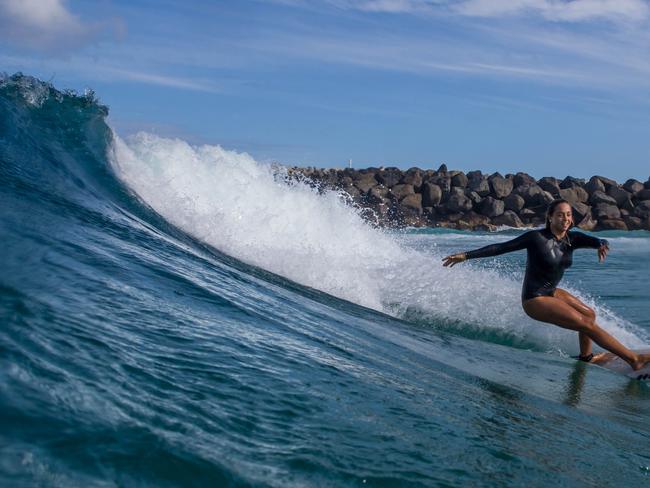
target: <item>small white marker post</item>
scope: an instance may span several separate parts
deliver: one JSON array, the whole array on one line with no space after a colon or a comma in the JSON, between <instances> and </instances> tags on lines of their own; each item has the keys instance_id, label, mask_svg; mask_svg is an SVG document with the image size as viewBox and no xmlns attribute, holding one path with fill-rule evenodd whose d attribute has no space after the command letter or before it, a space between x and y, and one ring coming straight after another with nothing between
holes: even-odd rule
<instances>
[{"instance_id":1,"label":"small white marker post","mask_svg":"<svg viewBox=\"0 0 650 488\"><path fill-rule=\"evenodd\" d=\"M352 161L353 160L349 159L349 168L352 168Z\"/></svg>"}]
</instances>

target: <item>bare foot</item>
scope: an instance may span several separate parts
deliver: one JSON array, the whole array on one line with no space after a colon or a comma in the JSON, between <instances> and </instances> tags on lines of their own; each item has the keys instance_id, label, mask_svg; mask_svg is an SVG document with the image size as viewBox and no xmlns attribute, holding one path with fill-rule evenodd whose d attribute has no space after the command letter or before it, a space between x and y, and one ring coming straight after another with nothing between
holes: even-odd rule
<instances>
[{"instance_id":1,"label":"bare foot","mask_svg":"<svg viewBox=\"0 0 650 488\"><path fill-rule=\"evenodd\" d=\"M614 357L616 356L611 353L607 352L601 352L595 354L590 362L595 364L599 364L610 360Z\"/></svg>"},{"instance_id":2,"label":"bare foot","mask_svg":"<svg viewBox=\"0 0 650 488\"><path fill-rule=\"evenodd\" d=\"M632 369L636 371L640 369L650 362L650 354L638 354L637 357L636 361L630 363Z\"/></svg>"}]
</instances>

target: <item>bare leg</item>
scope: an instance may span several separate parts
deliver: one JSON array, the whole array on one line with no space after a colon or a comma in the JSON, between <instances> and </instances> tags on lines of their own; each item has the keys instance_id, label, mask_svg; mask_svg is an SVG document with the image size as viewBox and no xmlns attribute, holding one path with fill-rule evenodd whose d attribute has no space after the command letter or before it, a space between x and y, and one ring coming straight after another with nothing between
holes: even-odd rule
<instances>
[{"instance_id":1,"label":"bare leg","mask_svg":"<svg viewBox=\"0 0 650 488\"><path fill-rule=\"evenodd\" d=\"M586 320L595 321L596 317L596 314L594 310L582 302L576 297L561 288L557 288L553 296L561 300L569 305L584 316ZM588 335L583 332L579 332L580 356L589 356L592 352L592 342ZM599 354L593 357L596 360L604 354Z\"/></svg>"},{"instance_id":2,"label":"bare leg","mask_svg":"<svg viewBox=\"0 0 650 488\"><path fill-rule=\"evenodd\" d=\"M650 361L650 354L639 355L628 349L606 331L596 324L594 319L587 317L559 298L546 296L526 300L522 304L525 312L533 319L557 325L564 328L581 332L600 346L625 360L634 370L638 370Z\"/></svg>"}]
</instances>

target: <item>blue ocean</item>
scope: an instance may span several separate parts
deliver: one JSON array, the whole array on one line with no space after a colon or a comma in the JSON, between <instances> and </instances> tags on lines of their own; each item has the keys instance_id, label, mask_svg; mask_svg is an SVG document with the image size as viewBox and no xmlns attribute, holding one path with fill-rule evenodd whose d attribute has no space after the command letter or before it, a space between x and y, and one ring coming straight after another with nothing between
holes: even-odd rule
<instances>
[{"instance_id":1,"label":"blue ocean","mask_svg":"<svg viewBox=\"0 0 650 488\"><path fill-rule=\"evenodd\" d=\"M650 485L650 384L571 359L578 351L577 334L527 318L519 301L525 254L518 253L442 268L442 256L512 238L521 231L509 229L494 233L428 230L386 231L373 227L335 191L319 192L306 183L288 179L282 168L258 162L247 154L141 133L122 139L107 123L107 110L92 93L63 92L33 78L17 75L0 77L0 483L3 487L213 487L628 486ZM650 345L650 232L599 233L610 241L611 251L605 263L598 263L595 250L580 250L561 284L597 310L599 324L636 350Z\"/></svg>"}]
</instances>

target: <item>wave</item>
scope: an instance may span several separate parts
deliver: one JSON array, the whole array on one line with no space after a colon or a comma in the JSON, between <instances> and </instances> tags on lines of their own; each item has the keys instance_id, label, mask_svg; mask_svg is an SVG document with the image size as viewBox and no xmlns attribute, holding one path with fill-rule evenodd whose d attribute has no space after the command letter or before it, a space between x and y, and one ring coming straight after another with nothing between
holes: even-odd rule
<instances>
[{"instance_id":1,"label":"wave","mask_svg":"<svg viewBox=\"0 0 650 488\"><path fill-rule=\"evenodd\" d=\"M523 313L519 304L520 272L470 265L449 270L440 265L442 253L436 245L421 249L413 246L409 236L382 231L367 223L360 212L338 192L317 190L306 182L289 180L282 168L256 162L251 156L210 145L193 146L184 141L140 133L123 140L105 123L108 110L95 99L94 93L77 94L59 91L33 78L17 75L0 79L3 108L8 117L3 118L2 170L48 200L92 212L97 220L124 218L152 231L183 240L195 249L203 243L239 261L344 300L409 321L473 338L545 350L552 349L575 350L574 334L555 328L542 328ZM643 332L592 301L603 318L603 326L632 346L642 345L645 339ZM443 242L446 236L438 234L430 238Z\"/></svg>"},{"instance_id":2,"label":"wave","mask_svg":"<svg viewBox=\"0 0 650 488\"><path fill-rule=\"evenodd\" d=\"M532 479L565 479L567 484L615 476L627 484L640 481L636 466L647 462L634 450L649 419L640 413L648 392L638 383L621 385L622 376L562 359L556 349L569 350L576 339L555 328L527 322L519 307L518 266L473 263L447 271L438 262L445 248L483 238L478 234L460 234L456 242L432 235L384 232L371 226L335 192L318 193L305 183L287 181L282 170L261 164L244 154L143 134L121 141L105 122L106 109L90 95L59 92L32 77L0 77L0 322L0 458L0 484L11 486L155 486L256 485L273 486L410 485L511 484L514 469ZM589 471L564 470L567 455ZM553 350L552 355L536 354L524 349ZM612 329L625 325L612 314Z\"/></svg>"},{"instance_id":3,"label":"wave","mask_svg":"<svg viewBox=\"0 0 650 488\"><path fill-rule=\"evenodd\" d=\"M520 279L514 279L511 274L470 265L449 270L440 266L441 255L435 248L421 251L408 246L403 235L385 232L372 226L338 192L317 190L305 182L288 182L281 168L260 164L248 155L209 145L194 147L184 141L140 133L124 141L116 136L111 160L119 177L145 202L166 219L190 234L235 258L340 298L404 319L474 338L546 350L550 348L575 349L575 334L556 328L542 328L523 313L519 304ZM603 317L603 325L633 347L643 344L639 329L597 306Z\"/></svg>"}]
</instances>

